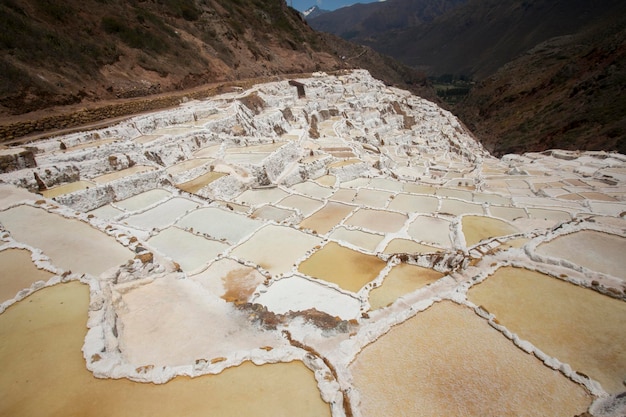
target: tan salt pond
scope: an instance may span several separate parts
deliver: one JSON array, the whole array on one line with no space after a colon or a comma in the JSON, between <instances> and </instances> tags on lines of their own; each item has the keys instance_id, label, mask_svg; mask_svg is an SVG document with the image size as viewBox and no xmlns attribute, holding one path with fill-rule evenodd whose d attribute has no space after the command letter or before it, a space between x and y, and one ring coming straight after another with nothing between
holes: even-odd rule
<instances>
[{"instance_id":1,"label":"tan salt pond","mask_svg":"<svg viewBox=\"0 0 626 417\"><path fill-rule=\"evenodd\" d=\"M159 205L144 212L126 218L124 222L132 226L146 230L161 229L174 223L177 219L185 214L185 213L198 207L198 204L185 198L175 197Z\"/></svg>"},{"instance_id":2,"label":"tan salt pond","mask_svg":"<svg viewBox=\"0 0 626 417\"><path fill-rule=\"evenodd\" d=\"M268 225L256 232L251 238L235 248L231 253L233 256L253 262L273 274L283 274L289 272L295 265L297 260L301 258L316 246L321 244L322 240L319 238L294 229L287 227L272 225Z\"/></svg>"},{"instance_id":3,"label":"tan salt pond","mask_svg":"<svg viewBox=\"0 0 626 417\"><path fill-rule=\"evenodd\" d=\"M569 213L564 211L539 208L528 208L527 210L530 217L532 218L539 219L552 220L556 222L562 222L571 220L571 217Z\"/></svg>"},{"instance_id":4,"label":"tan salt pond","mask_svg":"<svg viewBox=\"0 0 626 417\"><path fill-rule=\"evenodd\" d=\"M492 204L507 205L511 203L511 199L495 194L478 193L474 193L474 201L479 202L486 202Z\"/></svg>"},{"instance_id":5,"label":"tan salt pond","mask_svg":"<svg viewBox=\"0 0 626 417\"><path fill-rule=\"evenodd\" d=\"M423 185L410 182L404 184L403 189L405 192L415 194L427 194L434 195L437 190L436 188L428 185Z\"/></svg>"},{"instance_id":6,"label":"tan salt pond","mask_svg":"<svg viewBox=\"0 0 626 417\"><path fill-rule=\"evenodd\" d=\"M462 230L465 237L466 246L470 247L485 239L518 233L520 231L517 228L502 220L484 216L463 216L462 221Z\"/></svg>"},{"instance_id":7,"label":"tan salt pond","mask_svg":"<svg viewBox=\"0 0 626 417\"><path fill-rule=\"evenodd\" d=\"M136 211L144 209L168 198L173 194L165 189L153 189L115 203L115 206L130 211Z\"/></svg>"},{"instance_id":8,"label":"tan salt pond","mask_svg":"<svg viewBox=\"0 0 626 417\"><path fill-rule=\"evenodd\" d=\"M331 188L322 186L314 182L310 181L304 181L306 182L298 183L291 187L294 190L298 192L309 196L315 198L319 198L321 199L330 197L333 193L333 190Z\"/></svg>"},{"instance_id":9,"label":"tan salt pond","mask_svg":"<svg viewBox=\"0 0 626 417\"><path fill-rule=\"evenodd\" d=\"M439 201L437 197L424 195L420 195L406 194L402 193L397 195L389 204L388 208L394 210L401 211L407 213L433 213L437 211L439 205Z\"/></svg>"},{"instance_id":10,"label":"tan salt pond","mask_svg":"<svg viewBox=\"0 0 626 417\"><path fill-rule=\"evenodd\" d=\"M54 198L58 196L68 194L73 192L87 189L96 185L95 183L88 181L76 181L76 182L64 184L59 186L41 191L40 192L44 197L49 198Z\"/></svg>"},{"instance_id":11,"label":"tan salt pond","mask_svg":"<svg viewBox=\"0 0 626 417\"><path fill-rule=\"evenodd\" d=\"M443 199L439 211L442 213L448 213L453 215L458 216L466 214L478 214L482 215L484 212L481 204L473 203L465 201L452 199Z\"/></svg>"},{"instance_id":12,"label":"tan salt pond","mask_svg":"<svg viewBox=\"0 0 626 417\"><path fill-rule=\"evenodd\" d=\"M300 227L304 229L309 229L315 231L315 233L323 235L329 232L334 227L352 211L355 207L331 201L322 208L310 216L300 223Z\"/></svg>"},{"instance_id":13,"label":"tan salt pond","mask_svg":"<svg viewBox=\"0 0 626 417\"><path fill-rule=\"evenodd\" d=\"M356 195L357 191L353 189L338 189L330 198L331 200L348 203L351 203Z\"/></svg>"},{"instance_id":14,"label":"tan salt pond","mask_svg":"<svg viewBox=\"0 0 626 417\"><path fill-rule=\"evenodd\" d=\"M278 203L278 205L299 210L303 216L307 217L325 205L322 201L314 199L307 197L296 195L292 195L285 198Z\"/></svg>"},{"instance_id":15,"label":"tan salt pond","mask_svg":"<svg viewBox=\"0 0 626 417\"><path fill-rule=\"evenodd\" d=\"M102 139L90 142L84 143L69 147L64 150L64 152L68 152L95 147L100 147L98 146L109 144L119 140L119 138L110 138L106 139Z\"/></svg>"},{"instance_id":16,"label":"tan salt pond","mask_svg":"<svg viewBox=\"0 0 626 417\"><path fill-rule=\"evenodd\" d=\"M4 184L0 184L0 208L7 208L15 204L19 203L23 201L30 201L34 200L38 198L38 196L22 188L17 187L12 185Z\"/></svg>"},{"instance_id":17,"label":"tan salt pond","mask_svg":"<svg viewBox=\"0 0 626 417\"><path fill-rule=\"evenodd\" d=\"M97 276L108 269L120 265L133 258L134 254L111 237L79 220L67 219L56 214L49 213L45 210L28 206L18 206L0 213L0 222L10 231L13 238L18 241L40 249L50 258L53 264L66 270L70 270L75 273L83 272Z\"/></svg>"},{"instance_id":18,"label":"tan salt pond","mask_svg":"<svg viewBox=\"0 0 626 417\"><path fill-rule=\"evenodd\" d=\"M296 213L295 211L287 209L275 207L270 205L266 205L259 208L252 213L250 217L254 219L264 219L279 222L285 221L290 218L295 217Z\"/></svg>"},{"instance_id":19,"label":"tan salt pond","mask_svg":"<svg viewBox=\"0 0 626 417\"><path fill-rule=\"evenodd\" d=\"M37 268L32 261L31 256L31 252L23 249L7 249L0 252L0 288L0 303L13 298L23 289L28 288L34 283L38 281L48 281L54 274Z\"/></svg>"},{"instance_id":20,"label":"tan salt pond","mask_svg":"<svg viewBox=\"0 0 626 417\"><path fill-rule=\"evenodd\" d=\"M623 381L626 375L626 332L624 332L624 319L626 315L626 302L608 297L589 289L583 288L537 272L519 268L506 267L498 269L496 273L480 284L470 289L467 297L475 304L484 306L490 313L494 314L500 323L523 339L528 340L544 352L568 364L575 370L585 374L601 383L605 390L615 393L624 391Z\"/></svg>"},{"instance_id":21,"label":"tan salt pond","mask_svg":"<svg viewBox=\"0 0 626 417\"><path fill-rule=\"evenodd\" d=\"M230 164L252 164L254 165L261 164L261 162L269 156L269 153L229 153L224 156L224 160Z\"/></svg>"},{"instance_id":22,"label":"tan salt pond","mask_svg":"<svg viewBox=\"0 0 626 417\"><path fill-rule=\"evenodd\" d=\"M328 166L329 169L336 168L340 168L351 165L362 163L362 161L358 159L349 159L345 160L336 162L333 163ZM347 153L346 152L345 157L355 156L351 153Z\"/></svg>"},{"instance_id":23,"label":"tan salt pond","mask_svg":"<svg viewBox=\"0 0 626 417\"><path fill-rule=\"evenodd\" d=\"M360 189L354 199L354 204L356 204L376 208L384 208L389 200L394 194L394 193L386 191L365 189Z\"/></svg>"},{"instance_id":24,"label":"tan salt pond","mask_svg":"<svg viewBox=\"0 0 626 417\"><path fill-rule=\"evenodd\" d=\"M97 184L105 184L119 179L146 172L151 171L157 168L150 166L136 165L119 171L113 172L96 177L91 180Z\"/></svg>"},{"instance_id":25,"label":"tan salt pond","mask_svg":"<svg viewBox=\"0 0 626 417\"><path fill-rule=\"evenodd\" d=\"M206 164L212 161L212 159L206 158L193 158L195 159L190 159L167 168L166 172L171 175L177 175Z\"/></svg>"},{"instance_id":26,"label":"tan salt pond","mask_svg":"<svg viewBox=\"0 0 626 417\"><path fill-rule=\"evenodd\" d=\"M345 242L364 249L371 252L374 252L378 245L383 240L384 236L376 234L364 232L359 230L353 230L342 227L338 227L329 235L330 239L341 242Z\"/></svg>"},{"instance_id":27,"label":"tan salt pond","mask_svg":"<svg viewBox=\"0 0 626 417\"><path fill-rule=\"evenodd\" d=\"M227 174L222 172L210 171L195 178L189 181L183 183L177 184L177 188L178 188L189 193L196 193L206 186Z\"/></svg>"},{"instance_id":28,"label":"tan salt pond","mask_svg":"<svg viewBox=\"0 0 626 417\"><path fill-rule=\"evenodd\" d=\"M235 200L236 201L252 207L263 204L274 204L290 195L285 191L276 187L277 188L253 189L249 189L240 194Z\"/></svg>"},{"instance_id":29,"label":"tan salt pond","mask_svg":"<svg viewBox=\"0 0 626 417\"><path fill-rule=\"evenodd\" d=\"M471 191L455 189L451 188L437 188L436 194L440 196L451 197L459 199L468 201L472 201L473 197L473 193Z\"/></svg>"},{"instance_id":30,"label":"tan salt pond","mask_svg":"<svg viewBox=\"0 0 626 417\"><path fill-rule=\"evenodd\" d=\"M413 265L403 263L393 267L385 278L381 286L372 290L369 295L369 302L372 310L378 309L388 306L402 296L412 292L429 284L441 278L443 274L434 270Z\"/></svg>"},{"instance_id":31,"label":"tan salt pond","mask_svg":"<svg viewBox=\"0 0 626 417\"><path fill-rule=\"evenodd\" d=\"M124 211L116 208L108 204L95 209L88 212L102 219L109 220L114 218L124 213Z\"/></svg>"},{"instance_id":32,"label":"tan salt pond","mask_svg":"<svg viewBox=\"0 0 626 417\"><path fill-rule=\"evenodd\" d=\"M357 227L361 227L370 230L383 233L391 233L399 231L404 225L407 219L406 215L389 211L370 209L366 209L360 208L346 220L345 224Z\"/></svg>"},{"instance_id":33,"label":"tan salt pond","mask_svg":"<svg viewBox=\"0 0 626 417\"><path fill-rule=\"evenodd\" d=\"M507 220L512 221L516 219L521 218L525 219L528 217L524 209L515 207L495 206L490 206L489 210L492 216L501 218Z\"/></svg>"},{"instance_id":34,"label":"tan salt pond","mask_svg":"<svg viewBox=\"0 0 626 417\"><path fill-rule=\"evenodd\" d=\"M325 175L316 179L314 181L323 186L330 187L332 187L336 185L337 179L335 176L331 175Z\"/></svg>"},{"instance_id":35,"label":"tan salt pond","mask_svg":"<svg viewBox=\"0 0 626 417\"><path fill-rule=\"evenodd\" d=\"M414 221L409 225L408 234L415 239L430 244L434 244L446 248L452 248L450 233L451 222L437 217L425 216L416 216Z\"/></svg>"},{"instance_id":36,"label":"tan salt pond","mask_svg":"<svg viewBox=\"0 0 626 417\"><path fill-rule=\"evenodd\" d=\"M430 253L441 252L443 249L431 246L422 244L411 240L400 238L395 238L389 242L384 251L385 254L404 253Z\"/></svg>"},{"instance_id":37,"label":"tan salt pond","mask_svg":"<svg viewBox=\"0 0 626 417\"><path fill-rule=\"evenodd\" d=\"M360 408L362 417L399 415L421 417L460 416L476 417L493 416L526 417L551 417L574 416L586 411L592 399L584 389L558 372L547 367L532 355L527 354L467 308L447 301L437 304L396 326L376 341L364 348L349 367L361 400Z\"/></svg>"},{"instance_id":38,"label":"tan salt pond","mask_svg":"<svg viewBox=\"0 0 626 417\"><path fill-rule=\"evenodd\" d=\"M222 145L218 144L216 145L212 145L204 147L195 152L193 155L194 158L202 158L215 157L219 151Z\"/></svg>"},{"instance_id":39,"label":"tan salt pond","mask_svg":"<svg viewBox=\"0 0 626 417\"><path fill-rule=\"evenodd\" d=\"M358 292L364 285L377 277L381 270L385 267L386 263L375 256L366 254L346 248L334 242L330 242L316 252L310 257L300 264L299 271L312 277L334 283L347 291Z\"/></svg>"},{"instance_id":40,"label":"tan salt pond","mask_svg":"<svg viewBox=\"0 0 626 417\"><path fill-rule=\"evenodd\" d=\"M373 178L370 182L370 187L377 189L385 190L395 192L399 192L403 190L404 183L390 179L384 178Z\"/></svg>"},{"instance_id":41,"label":"tan salt pond","mask_svg":"<svg viewBox=\"0 0 626 417\"><path fill-rule=\"evenodd\" d=\"M43 289L7 309L0 317L0 415L17 417L50 416L117 416L152 417L182 415L191 417L213 415L228 417L242 416L279 417L304 416L309 417L330 416L330 406L322 401L312 372L299 361L259 366L247 362L238 367L228 369L218 375L209 375L195 378L179 377L163 385L137 383L127 380L96 379L86 368L81 349L86 332L87 313L89 302L89 287L75 282Z\"/></svg>"},{"instance_id":42,"label":"tan salt pond","mask_svg":"<svg viewBox=\"0 0 626 417\"><path fill-rule=\"evenodd\" d=\"M178 226L208 235L217 240L225 240L232 243L236 243L253 232L261 227L264 223L260 220L252 219L244 215L231 211L216 207L200 208L192 212L183 217L177 224Z\"/></svg>"},{"instance_id":43,"label":"tan salt pond","mask_svg":"<svg viewBox=\"0 0 626 417\"><path fill-rule=\"evenodd\" d=\"M169 257L179 264L184 271L192 271L207 263L219 254L226 250L229 246L223 243L198 236L175 227L169 227L148 240L149 244L160 252Z\"/></svg>"},{"instance_id":44,"label":"tan salt pond","mask_svg":"<svg viewBox=\"0 0 626 417\"><path fill-rule=\"evenodd\" d=\"M536 252L543 255L565 259L577 265L585 267L592 270L612 275L626 281L626 238L616 235L590 230L581 231L561 236L549 242L541 244L537 247Z\"/></svg>"}]
</instances>

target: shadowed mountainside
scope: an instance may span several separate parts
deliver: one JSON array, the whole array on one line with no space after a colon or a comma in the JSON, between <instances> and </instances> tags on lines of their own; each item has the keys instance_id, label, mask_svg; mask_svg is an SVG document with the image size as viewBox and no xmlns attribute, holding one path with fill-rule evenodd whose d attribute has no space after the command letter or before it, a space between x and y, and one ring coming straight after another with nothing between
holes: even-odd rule
<instances>
[{"instance_id":1,"label":"shadowed mountainside","mask_svg":"<svg viewBox=\"0 0 626 417\"><path fill-rule=\"evenodd\" d=\"M612 150L626 153L626 13L607 20L584 32L574 35L557 37L542 43L503 67L492 76L481 82L472 89L466 99L455 106L454 111L477 135L486 147L496 155L531 150L540 151L552 148L576 150Z\"/></svg>"}]
</instances>

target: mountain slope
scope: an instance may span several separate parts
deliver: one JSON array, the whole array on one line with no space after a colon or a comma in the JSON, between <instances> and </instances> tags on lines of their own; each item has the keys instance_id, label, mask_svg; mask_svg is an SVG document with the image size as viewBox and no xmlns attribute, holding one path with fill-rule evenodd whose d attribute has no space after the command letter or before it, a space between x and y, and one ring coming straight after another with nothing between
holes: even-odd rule
<instances>
[{"instance_id":1,"label":"mountain slope","mask_svg":"<svg viewBox=\"0 0 626 417\"><path fill-rule=\"evenodd\" d=\"M620 0L601 0L592 3L585 0L506 0L468 0L466 3L441 16L431 23L388 34L366 43L377 50L385 50L390 55L409 65L425 70L428 74L439 75L448 73L468 75L475 80L480 80L490 75L503 65L541 42L554 37L575 33L624 11L624 2Z\"/></svg>"},{"instance_id":2,"label":"mountain slope","mask_svg":"<svg viewBox=\"0 0 626 417\"><path fill-rule=\"evenodd\" d=\"M452 9L467 0L386 0L388 1L363 4L359 3L346 7L309 19L309 24L316 30L334 34L346 39L361 43L374 39L388 32L416 26L432 21L438 16ZM375 43L368 44L378 51L385 52L377 48Z\"/></svg>"},{"instance_id":3,"label":"mountain slope","mask_svg":"<svg viewBox=\"0 0 626 417\"><path fill-rule=\"evenodd\" d=\"M20 114L54 106L142 96L184 89L208 83L291 73L303 73L321 70L330 71L345 68L347 63L338 56L328 53L334 40L313 31L296 10L288 7L283 0L158 0L152 1L130 0L67 0L63 2L48 0L7 0L0 3L0 24L4 29L0 34L0 115ZM354 46L355 51L355 56L362 48Z\"/></svg>"},{"instance_id":4,"label":"mountain slope","mask_svg":"<svg viewBox=\"0 0 626 417\"><path fill-rule=\"evenodd\" d=\"M539 45L503 67L493 75L474 87L467 98L455 107L455 112L477 135L488 149L497 155L531 150L540 151L552 148L579 150L614 150L626 153L626 14L618 14L579 34L554 38Z\"/></svg>"}]
</instances>

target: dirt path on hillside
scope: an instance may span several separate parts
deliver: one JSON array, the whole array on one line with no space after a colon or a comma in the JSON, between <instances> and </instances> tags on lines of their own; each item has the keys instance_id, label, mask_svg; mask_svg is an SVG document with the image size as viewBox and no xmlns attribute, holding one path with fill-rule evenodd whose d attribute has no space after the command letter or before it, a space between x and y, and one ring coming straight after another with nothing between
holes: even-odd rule
<instances>
[{"instance_id":1,"label":"dirt path on hillside","mask_svg":"<svg viewBox=\"0 0 626 417\"><path fill-rule=\"evenodd\" d=\"M287 79L311 77L309 72L299 74L286 74L232 81L212 83L185 90L168 92L150 96L82 103L74 105L60 106L19 115L0 118L0 145L9 146L25 144L54 136L101 128L113 125L134 116L159 110L163 110L176 107L187 100L202 99L228 92L238 88L247 89L257 84Z\"/></svg>"}]
</instances>

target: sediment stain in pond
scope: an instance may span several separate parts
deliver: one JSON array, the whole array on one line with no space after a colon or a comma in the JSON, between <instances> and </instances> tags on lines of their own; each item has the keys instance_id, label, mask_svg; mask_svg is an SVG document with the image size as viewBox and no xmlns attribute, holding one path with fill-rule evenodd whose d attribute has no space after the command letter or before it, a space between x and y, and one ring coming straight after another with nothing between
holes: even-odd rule
<instances>
[{"instance_id":1,"label":"sediment stain in pond","mask_svg":"<svg viewBox=\"0 0 626 417\"><path fill-rule=\"evenodd\" d=\"M441 278L443 274L434 270L418 266L407 264L399 264L391 269L389 273L384 279L383 283L380 287L373 289L370 293L369 300L372 311L389 305L394 302L397 298L414 291L431 283Z\"/></svg>"},{"instance_id":2,"label":"sediment stain in pond","mask_svg":"<svg viewBox=\"0 0 626 417\"><path fill-rule=\"evenodd\" d=\"M408 415L420 417L462 416L477 417L492 416L530 417L539 415L549 417L573 416L585 412L592 399L585 390L558 372L547 367L532 355L525 353L468 308L446 301L437 304L396 326L379 339L364 348L350 367L361 401L360 409L362 417L375 417L385 415Z\"/></svg>"},{"instance_id":3,"label":"sediment stain in pond","mask_svg":"<svg viewBox=\"0 0 626 417\"><path fill-rule=\"evenodd\" d=\"M498 269L495 274L469 291L468 298L477 305L482 305L510 330L534 344L545 353L571 365L573 369L583 373L600 382L608 392L619 392L624 390L622 383L626 374L626 332L624 332L624 318L626 318L626 302L618 300L555 278L533 271L520 268L507 267Z\"/></svg>"},{"instance_id":4,"label":"sediment stain in pond","mask_svg":"<svg viewBox=\"0 0 626 417\"><path fill-rule=\"evenodd\" d=\"M218 375L210 375L194 378L178 377L163 385L137 383L127 380L96 379L86 368L81 349L86 331L89 291L88 286L75 282L43 289L7 309L0 317L0 415L16 417L61 416L148 416L153 417L179 415L195 417L214 415L229 417L248 415L267 417L290 417L294 415L312 417L331 415L329 405L322 401L312 372L299 361L259 366L247 362L238 367L229 369Z\"/></svg>"},{"instance_id":5,"label":"sediment stain in pond","mask_svg":"<svg viewBox=\"0 0 626 417\"><path fill-rule=\"evenodd\" d=\"M344 247L334 242L330 242L306 260L300 264L299 271L310 276L336 284L347 291L357 292L367 283L377 277L381 270L385 267L386 263L373 255L368 255Z\"/></svg>"}]
</instances>

